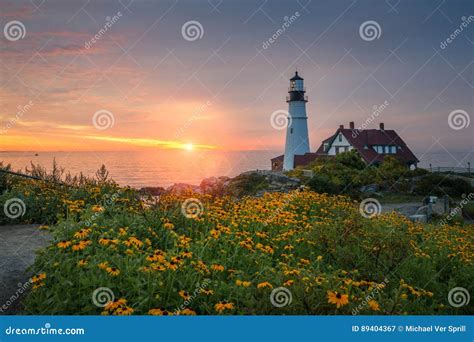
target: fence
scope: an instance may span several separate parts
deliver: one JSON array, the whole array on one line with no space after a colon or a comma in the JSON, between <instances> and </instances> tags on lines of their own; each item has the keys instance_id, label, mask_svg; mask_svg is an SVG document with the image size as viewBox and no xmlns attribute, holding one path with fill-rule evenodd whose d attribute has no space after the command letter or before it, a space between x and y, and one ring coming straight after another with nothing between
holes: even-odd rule
<instances>
[{"instance_id":1,"label":"fence","mask_svg":"<svg viewBox=\"0 0 474 342\"><path fill-rule=\"evenodd\" d=\"M448 172L455 173L466 173L470 175L471 175L471 169L469 161L467 167L433 167L431 163L429 166L429 168L428 170L433 173L450 173Z\"/></svg>"}]
</instances>

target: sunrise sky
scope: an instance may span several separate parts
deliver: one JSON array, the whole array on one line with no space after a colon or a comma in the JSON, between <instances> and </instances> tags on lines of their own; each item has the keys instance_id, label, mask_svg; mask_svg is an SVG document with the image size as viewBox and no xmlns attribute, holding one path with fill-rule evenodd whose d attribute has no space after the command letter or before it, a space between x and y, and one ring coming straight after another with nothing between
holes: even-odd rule
<instances>
[{"instance_id":1,"label":"sunrise sky","mask_svg":"<svg viewBox=\"0 0 474 342\"><path fill-rule=\"evenodd\" d=\"M472 118L474 103L474 20L469 22L450 44L440 45L474 13L474 1L308 1L219 0L187 1L53 1L8 1L0 0L2 34L0 40L0 150L125 150L171 148L189 149L256 150L283 150L285 131L274 129L270 123L271 114L276 110L287 109L285 98L289 81L296 68L304 78L307 90L310 140L312 151L340 125L355 121L357 127L370 116L374 105L390 104L368 128L375 128L383 121L387 129L395 129L414 151L472 151L474 146L473 123L459 130L450 128L448 117L453 110L463 110ZM376 21L381 27L380 38L369 41L360 38L359 28L365 21ZM24 37L18 40L6 39L5 26L12 21L20 21L25 27ZM188 21L196 21L203 27L197 38L187 39L181 30ZM97 112L113 122L105 122L105 129L97 129L93 121ZM291 24L270 44L269 39L293 16ZM92 38L110 21L112 26L92 44Z\"/></svg>"}]
</instances>

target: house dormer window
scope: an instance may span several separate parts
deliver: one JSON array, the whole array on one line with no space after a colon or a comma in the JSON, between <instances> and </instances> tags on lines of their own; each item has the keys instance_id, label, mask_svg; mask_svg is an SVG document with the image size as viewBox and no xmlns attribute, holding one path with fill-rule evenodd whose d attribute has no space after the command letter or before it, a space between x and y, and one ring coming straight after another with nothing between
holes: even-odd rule
<instances>
[{"instance_id":1,"label":"house dormer window","mask_svg":"<svg viewBox=\"0 0 474 342\"><path fill-rule=\"evenodd\" d=\"M341 142L342 142L342 135L340 132L338 136L338 141Z\"/></svg>"},{"instance_id":2,"label":"house dormer window","mask_svg":"<svg viewBox=\"0 0 474 342\"><path fill-rule=\"evenodd\" d=\"M329 145L328 143L324 143L323 146L323 151L326 152L327 152Z\"/></svg>"}]
</instances>

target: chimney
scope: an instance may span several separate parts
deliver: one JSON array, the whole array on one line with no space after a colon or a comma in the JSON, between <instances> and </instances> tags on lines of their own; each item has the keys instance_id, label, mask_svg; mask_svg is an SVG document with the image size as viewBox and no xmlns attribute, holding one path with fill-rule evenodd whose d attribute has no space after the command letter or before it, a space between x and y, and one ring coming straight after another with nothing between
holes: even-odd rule
<instances>
[{"instance_id":1,"label":"chimney","mask_svg":"<svg viewBox=\"0 0 474 342\"><path fill-rule=\"evenodd\" d=\"M382 132L384 129L384 123L380 123L379 127Z\"/></svg>"},{"instance_id":2,"label":"chimney","mask_svg":"<svg viewBox=\"0 0 474 342\"><path fill-rule=\"evenodd\" d=\"M341 124L339 128L342 129L344 129L344 125Z\"/></svg>"},{"instance_id":3,"label":"chimney","mask_svg":"<svg viewBox=\"0 0 474 342\"><path fill-rule=\"evenodd\" d=\"M350 129L354 129L354 123L352 120L350 123Z\"/></svg>"}]
</instances>

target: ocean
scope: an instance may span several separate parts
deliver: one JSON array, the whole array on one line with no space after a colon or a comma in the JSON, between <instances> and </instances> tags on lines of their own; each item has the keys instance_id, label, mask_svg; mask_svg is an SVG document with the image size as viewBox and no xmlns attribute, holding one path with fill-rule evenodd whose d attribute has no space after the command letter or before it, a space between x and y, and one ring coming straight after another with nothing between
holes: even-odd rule
<instances>
[{"instance_id":1,"label":"ocean","mask_svg":"<svg viewBox=\"0 0 474 342\"><path fill-rule=\"evenodd\" d=\"M200 184L202 179L214 176L224 176L233 177L245 171L259 169L270 169L270 159L282 153L278 151L238 151L228 152L218 151L149 150L145 151L97 152L0 152L0 161L4 164L11 164L14 170L25 170L31 163L38 164L50 169L55 158L59 166L74 174L82 173L91 177L103 163L110 172L110 177L122 185L127 185L138 188L149 186L158 186L167 187L175 183ZM467 167L467 162L471 162L471 166L474 167L473 151L468 152L416 154L420 160L419 166L428 168L430 163L435 167Z\"/></svg>"}]
</instances>

